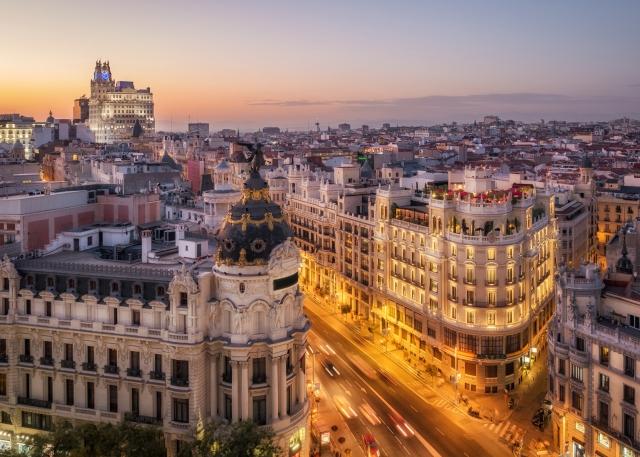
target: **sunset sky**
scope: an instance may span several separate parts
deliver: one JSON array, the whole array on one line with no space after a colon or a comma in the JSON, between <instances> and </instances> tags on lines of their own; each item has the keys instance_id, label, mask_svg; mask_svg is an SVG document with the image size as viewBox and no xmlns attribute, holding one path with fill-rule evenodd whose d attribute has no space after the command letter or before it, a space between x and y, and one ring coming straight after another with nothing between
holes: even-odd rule
<instances>
[{"instance_id":1,"label":"sunset sky","mask_svg":"<svg viewBox=\"0 0 640 457\"><path fill-rule=\"evenodd\" d=\"M556 119L578 120L609 119L621 116L640 117L640 1L508 1L314 1L119 0L49 1L22 0L2 3L3 49L0 65L0 113L15 112L44 119L51 108L57 118L71 118L73 99L89 92L89 82L96 59L109 60L116 80L133 80L138 88L150 86L154 94L158 129L184 129L188 119L213 123L214 129L227 127L249 129L270 125L302 130L318 121L323 128L344 121L375 126L381 123L426 124L447 121L470 121L488 113L521 120Z\"/></svg>"}]
</instances>

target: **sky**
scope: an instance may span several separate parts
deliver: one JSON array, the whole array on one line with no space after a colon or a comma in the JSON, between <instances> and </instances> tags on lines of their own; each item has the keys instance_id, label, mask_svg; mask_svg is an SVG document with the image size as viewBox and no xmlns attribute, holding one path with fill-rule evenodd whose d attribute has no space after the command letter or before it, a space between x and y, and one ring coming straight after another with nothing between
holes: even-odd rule
<instances>
[{"instance_id":1,"label":"sky","mask_svg":"<svg viewBox=\"0 0 640 457\"><path fill-rule=\"evenodd\" d=\"M44 120L50 108L58 119L72 117L73 99L90 92L89 83L96 59L109 60L115 80L133 80L138 88L150 86L154 94L157 129L184 129L188 121L210 122L214 128L250 130L273 125L294 130L313 128L318 121L323 129L344 122L377 126L384 122L421 126L450 121L469 122L489 114L526 121L549 120L607 120L623 116L640 117L640 0L539 0L531 1L495 0L388 0L261 1L239 0L102 0L21 0L2 4L3 27L2 56L0 63L0 113L17 112Z\"/></svg>"}]
</instances>

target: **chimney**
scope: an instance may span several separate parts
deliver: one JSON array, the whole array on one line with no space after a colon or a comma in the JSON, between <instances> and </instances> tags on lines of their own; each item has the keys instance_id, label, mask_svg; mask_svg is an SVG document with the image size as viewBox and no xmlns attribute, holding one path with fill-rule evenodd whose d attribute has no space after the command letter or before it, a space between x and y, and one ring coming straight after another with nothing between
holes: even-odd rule
<instances>
[{"instance_id":1,"label":"chimney","mask_svg":"<svg viewBox=\"0 0 640 457\"><path fill-rule=\"evenodd\" d=\"M148 263L149 254L151 251L152 234L151 230L142 230L142 263Z\"/></svg>"}]
</instances>

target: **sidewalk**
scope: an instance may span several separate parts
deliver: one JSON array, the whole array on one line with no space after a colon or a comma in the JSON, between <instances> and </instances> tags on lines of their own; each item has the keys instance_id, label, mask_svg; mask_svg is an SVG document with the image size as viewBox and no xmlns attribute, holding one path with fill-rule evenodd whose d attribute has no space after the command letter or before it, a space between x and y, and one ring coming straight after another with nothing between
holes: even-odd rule
<instances>
[{"instance_id":1,"label":"sidewalk","mask_svg":"<svg viewBox=\"0 0 640 457\"><path fill-rule=\"evenodd\" d=\"M499 394L489 396L459 389L445 378L428 374L426 369L427 361L420 361L415 357L409 357L407 352L392 341L388 341L386 350L375 343L385 339L376 329L371 333L366 322L352 319L350 315L343 316L334 310L329 310L322 301L318 302L314 297L307 295L309 307L315 314L322 315L328 314L345 327L350 330L355 340L374 352L369 355L380 354L390 362L402 369L430 393L432 397L440 398L428 403L441 408L452 409L467 418L496 432L500 429L506 437L500 437L508 445L524 440L523 452L529 451L526 455L550 455L551 431L549 425L542 433L530 423L535 412L541 405L546 392L546 377L545 373L546 349L538 355L538 359L526 375L521 385L511 394L517 402L513 409L508 408L506 396ZM480 418L474 419L467 412L469 406L480 413Z\"/></svg>"}]
</instances>

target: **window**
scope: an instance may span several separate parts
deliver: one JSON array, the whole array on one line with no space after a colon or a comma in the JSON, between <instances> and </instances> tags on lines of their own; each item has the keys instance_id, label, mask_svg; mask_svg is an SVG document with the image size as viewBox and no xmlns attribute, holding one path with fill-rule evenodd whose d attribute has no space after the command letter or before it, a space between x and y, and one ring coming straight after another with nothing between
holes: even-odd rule
<instances>
[{"instance_id":1,"label":"window","mask_svg":"<svg viewBox=\"0 0 640 457\"><path fill-rule=\"evenodd\" d=\"M26 299L25 302L25 314L30 315L32 314L32 304L31 299Z\"/></svg>"},{"instance_id":2,"label":"window","mask_svg":"<svg viewBox=\"0 0 640 457\"><path fill-rule=\"evenodd\" d=\"M487 251L487 259L490 260L495 260L496 257L495 256L496 252L494 248L489 248Z\"/></svg>"},{"instance_id":3,"label":"window","mask_svg":"<svg viewBox=\"0 0 640 457\"><path fill-rule=\"evenodd\" d=\"M598 389L604 392L609 392L609 376L606 375L600 372L599 376Z\"/></svg>"},{"instance_id":4,"label":"window","mask_svg":"<svg viewBox=\"0 0 640 457\"><path fill-rule=\"evenodd\" d=\"M155 410L156 414L155 416L158 421L162 420L163 416L163 404L162 395L163 395L161 391L156 391L155 398Z\"/></svg>"},{"instance_id":5,"label":"window","mask_svg":"<svg viewBox=\"0 0 640 457\"><path fill-rule=\"evenodd\" d=\"M445 345L449 346L450 347L455 347L457 344L457 336L456 332L445 327L444 332L444 339Z\"/></svg>"},{"instance_id":6,"label":"window","mask_svg":"<svg viewBox=\"0 0 640 457\"><path fill-rule=\"evenodd\" d=\"M253 421L258 425L266 425L267 420L266 411L266 398L267 397L263 396L253 398Z\"/></svg>"},{"instance_id":7,"label":"window","mask_svg":"<svg viewBox=\"0 0 640 457\"><path fill-rule=\"evenodd\" d=\"M565 400L565 386L563 385L559 385L558 396L558 398L560 402L564 402Z\"/></svg>"},{"instance_id":8,"label":"window","mask_svg":"<svg viewBox=\"0 0 640 457\"><path fill-rule=\"evenodd\" d=\"M487 325L495 325L496 314L492 311L486 313L487 323Z\"/></svg>"},{"instance_id":9,"label":"window","mask_svg":"<svg viewBox=\"0 0 640 457\"><path fill-rule=\"evenodd\" d=\"M474 324L475 322L475 313L472 311L467 311L466 314L466 323L469 324Z\"/></svg>"},{"instance_id":10,"label":"window","mask_svg":"<svg viewBox=\"0 0 640 457\"><path fill-rule=\"evenodd\" d=\"M266 360L264 356L259 358L254 358L252 362L253 374L253 383L255 384L266 383Z\"/></svg>"},{"instance_id":11,"label":"window","mask_svg":"<svg viewBox=\"0 0 640 457\"><path fill-rule=\"evenodd\" d=\"M224 396L224 418L231 422L232 419L232 399L230 395L226 394Z\"/></svg>"},{"instance_id":12,"label":"window","mask_svg":"<svg viewBox=\"0 0 640 457\"><path fill-rule=\"evenodd\" d=\"M189 423L189 399L183 399L173 398L173 421L181 423Z\"/></svg>"},{"instance_id":13,"label":"window","mask_svg":"<svg viewBox=\"0 0 640 457\"><path fill-rule=\"evenodd\" d=\"M566 363L565 359L558 359L558 374L563 375L567 374L566 373L565 367Z\"/></svg>"},{"instance_id":14,"label":"window","mask_svg":"<svg viewBox=\"0 0 640 457\"><path fill-rule=\"evenodd\" d=\"M135 284L133 287L133 291L134 295L141 295L142 293L142 288L140 284Z\"/></svg>"},{"instance_id":15,"label":"window","mask_svg":"<svg viewBox=\"0 0 640 457\"><path fill-rule=\"evenodd\" d=\"M584 339L580 337L576 337L576 342L575 340L576 348L577 350L583 352L585 351L585 343Z\"/></svg>"},{"instance_id":16,"label":"window","mask_svg":"<svg viewBox=\"0 0 640 457\"><path fill-rule=\"evenodd\" d=\"M465 374L471 376L476 376L477 372L477 366L475 363L471 362L465 361Z\"/></svg>"},{"instance_id":17,"label":"window","mask_svg":"<svg viewBox=\"0 0 640 457\"><path fill-rule=\"evenodd\" d=\"M624 374L627 376L631 377L635 377L635 361L636 360L631 357L625 355L624 358Z\"/></svg>"},{"instance_id":18,"label":"window","mask_svg":"<svg viewBox=\"0 0 640 457\"><path fill-rule=\"evenodd\" d=\"M501 355L504 353L503 342L503 337L497 336L491 336L487 337L481 337L481 347L480 352L483 356L492 355Z\"/></svg>"},{"instance_id":19,"label":"window","mask_svg":"<svg viewBox=\"0 0 640 457\"><path fill-rule=\"evenodd\" d=\"M629 325L637 329L640 329L640 316L629 314Z\"/></svg>"},{"instance_id":20,"label":"window","mask_svg":"<svg viewBox=\"0 0 640 457\"><path fill-rule=\"evenodd\" d=\"M65 359L63 360L69 361L73 361L73 344L67 343L65 343L64 348Z\"/></svg>"},{"instance_id":21,"label":"window","mask_svg":"<svg viewBox=\"0 0 640 457\"><path fill-rule=\"evenodd\" d=\"M188 304L188 297L187 293L183 292L181 292L180 295L180 301L179 305L182 307L186 307Z\"/></svg>"},{"instance_id":22,"label":"window","mask_svg":"<svg viewBox=\"0 0 640 457\"><path fill-rule=\"evenodd\" d=\"M86 360L87 364L89 364L93 365L95 362L94 347L92 346L87 346L86 351L86 356L87 354Z\"/></svg>"},{"instance_id":23,"label":"window","mask_svg":"<svg viewBox=\"0 0 640 457\"><path fill-rule=\"evenodd\" d=\"M608 426L609 420L609 403L605 401L599 401L598 419L600 423L600 424Z\"/></svg>"},{"instance_id":24,"label":"window","mask_svg":"<svg viewBox=\"0 0 640 457\"><path fill-rule=\"evenodd\" d=\"M604 346L600 346L599 356L600 362L601 365L605 366L609 366L609 352L610 352L609 348Z\"/></svg>"},{"instance_id":25,"label":"window","mask_svg":"<svg viewBox=\"0 0 640 457\"><path fill-rule=\"evenodd\" d=\"M577 381L582 382L583 382L583 371L582 367L579 367L573 364L571 364L571 378Z\"/></svg>"},{"instance_id":26,"label":"window","mask_svg":"<svg viewBox=\"0 0 640 457\"><path fill-rule=\"evenodd\" d=\"M488 365L486 366L485 367L485 377L488 378L497 378L498 374L498 365Z\"/></svg>"},{"instance_id":27,"label":"window","mask_svg":"<svg viewBox=\"0 0 640 457\"><path fill-rule=\"evenodd\" d=\"M623 413L623 432L624 436L632 440L635 440L635 417L627 413Z\"/></svg>"},{"instance_id":28,"label":"window","mask_svg":"<svg viewBox=\"0 0 640 457\"><path fill-rule=\"evenodd\" d=\"M65 382L65 393L66 405L70 406L74 405L74 381L71 379L66 379Z\"/></svg>"},{"instance_id":29,"label":"window","mask_svg":"<svg viewBox=\"0 0 640 457\"><path fill-rule=\"evenodd\" d=\"M131 412L135 415L139 415L139 390L136 388L132 388L131 391Z\"/></svg>"},{"instance_id":30,"label":"window","mask_svg":"<svg viewBox=\"0 0 640 457\"><path fill-rule=\"evenodd\" d=\"M45 304L45 314L47 317L51 317L52 315L52 302L48 301L46 301Z\"/></svg>"},{"instance_id":31,"label":"window","mask_svg":"<svg viewBox=\"0 0 640 457\"><path fill-rule=\"evenodd\" d=\"M189 366L188 361L184 360L172 360L172 382L176 385L181 385L188 386L189 380Z\"/></svg>"},{"instance_id":32,"label":"window","mask_svg":"<svg viewBox=\"0 0 640 457\"><path fill-rule=\"evenodd\" d=\"M601 432L598 432L597 437L598 443L601 445L606 448L610 448L610 440L608 436Z\"/></svg>"},{"instance_id":33,"label":"window","mask_svg":"<svg viewBox=\"0 0 640 457\"><path fill-rule=\"evenodd\" d=\"M507 320L507 324L509 324L513 323L513 312L514 311L511 310L507 311L507 315L506 320Z\"/></svg>"},{"instance_id":34,"label":"window","mask_svg":"<svg viewBox=\"0 0 640 457\"><path fill-rule=\"evenodd\" d=\"M51 416L43 414L40 414L23 411L22 414L22 427L43 430L50 430L52 422L51 421Z\"/></svg>"},{"instance_id":35,"label":"window","mask_svg":"<svg viewBox=\"0 0 640 457\"><path fill-rule=\"evenodd\" d=\"M625 384L623 386L623 398L624 402L634 405L635 405L635 388L632 387Z\"/></svg>"},{"instance_id":36,"label":"window","mask_svg":"<svg viewBox=\"0 0 640 457\"><path fill-rule=\"evenodd\" d=\"M24 341L24 354L25 356L29 356L31 355L30 346L30 339L26 338Z\"/></svg>"},{"instance_id":37,"label":"window","mask_svg":"<svg viewBox=\"0 0 640 457\"><path fill-rule=\"evenodd\" d=\"M112 307L112 323L113 325L117 325L118 323L118 310L115 306L113 309Z\"/></svg>"},{"instance_id":38,"label":"window","mask_svg":"<svg viewBox=\"0 0 640 457\"><path fill-rule=\"evenodd\" d=\"M87 382L86 387L86 407L89 409L94 409L95 407L95 386L93 382Z\"/></svg>"},{"instance_id":39,"label":"window","mask_svg":"<svg viewBox=\"0 0 640 457\"><path fill-rule=\"evenodd\" d=\"M466 250L466 259L468 260L472 260L473 258L473 248L469 247L467 247Z\"/></svg>"},{"instance_id":40,"label":"window","mask_svg":"<svg viewBox=\"0 0 640 457\"><path fill-rule=\"evenodd\" d=\"M140 311L138 310L131 310L132 316L131 315L132 325L137 326L141 325L140 324Z\"/></svg>"},{"instance_id":41,"label":"window","mask_svg":"<svg viewBox=\"0 0 640 457\"><path fill-rule=\"evenodd\" d=\"M505 374L506 376L513 375L514 373L514 362L510 362L506 364L505 365Z\"/></svg>"},{"instance_id":42,"label":"window","mask_svg":"<svg viewBox=\"0 0 640 457\"><path fill-rule=\"evenodd\" d=\"M112 282L111 285L111 291L113 294L117 294L119 291L119 283L117 282Z\"/></svg>"},{"instance_id":43,"label":"window","mask_svg":"<svg viewBox=\"0 0 640 457\"><path fill-rule=\"evenodd\" d=\"M572 389L571 402L571 406L576 410L579 412L582 412L583 404L583 397L581 393L577 391L573 390Z\"/></svg>"},{"instance_id":44,"label":"window","mask_svg":"<svg viewBox=\"0 0 640 457\"><path fill-rule=\"evenodd\" d=\"M154 357L154 371L157 373L162 373L163 369L162 368L162 355L160 354L155 354Z\"/></svg>"},{"instance_id":45,"label":"window","mask_svg":"<svg viewBox=\"0 0 640 457\"><path fill-rule=\"evenodd\" d=\"M520 334L515 334L511 335L506 336L506 353L510 353L517 352L520 348Z\"/></svg>"},{"instance_id":46,"label":"window","mask_svg":"<svg viewBox=\"0 0 640 457\"><path fill-rule=\"evenodd\" d=\"M4 373L0 373L0 396L6 396L7 394L7 389L6 374Z\"/></svg>"},{"instance_id":47,"label":"window","mask_svg":"<svg viewBox=\"0 0 640 457\"><path fill-rule=\"evenodd\" d=\"M109 412L118 412L118 390L116 385L109 385L108 388L108 396Z\"/></svg>"},{"instance_id":48,"label":"window","mask_svg":"<svg viewBox=\"0 0 640 457\"><path fill-rule=\"evenodd\" d=\"M473 353L473 354L477 353L477 337L474 335L472 335L461 333L459 335L459 349L464 352Z\"/></svg>"}]
</instances>

